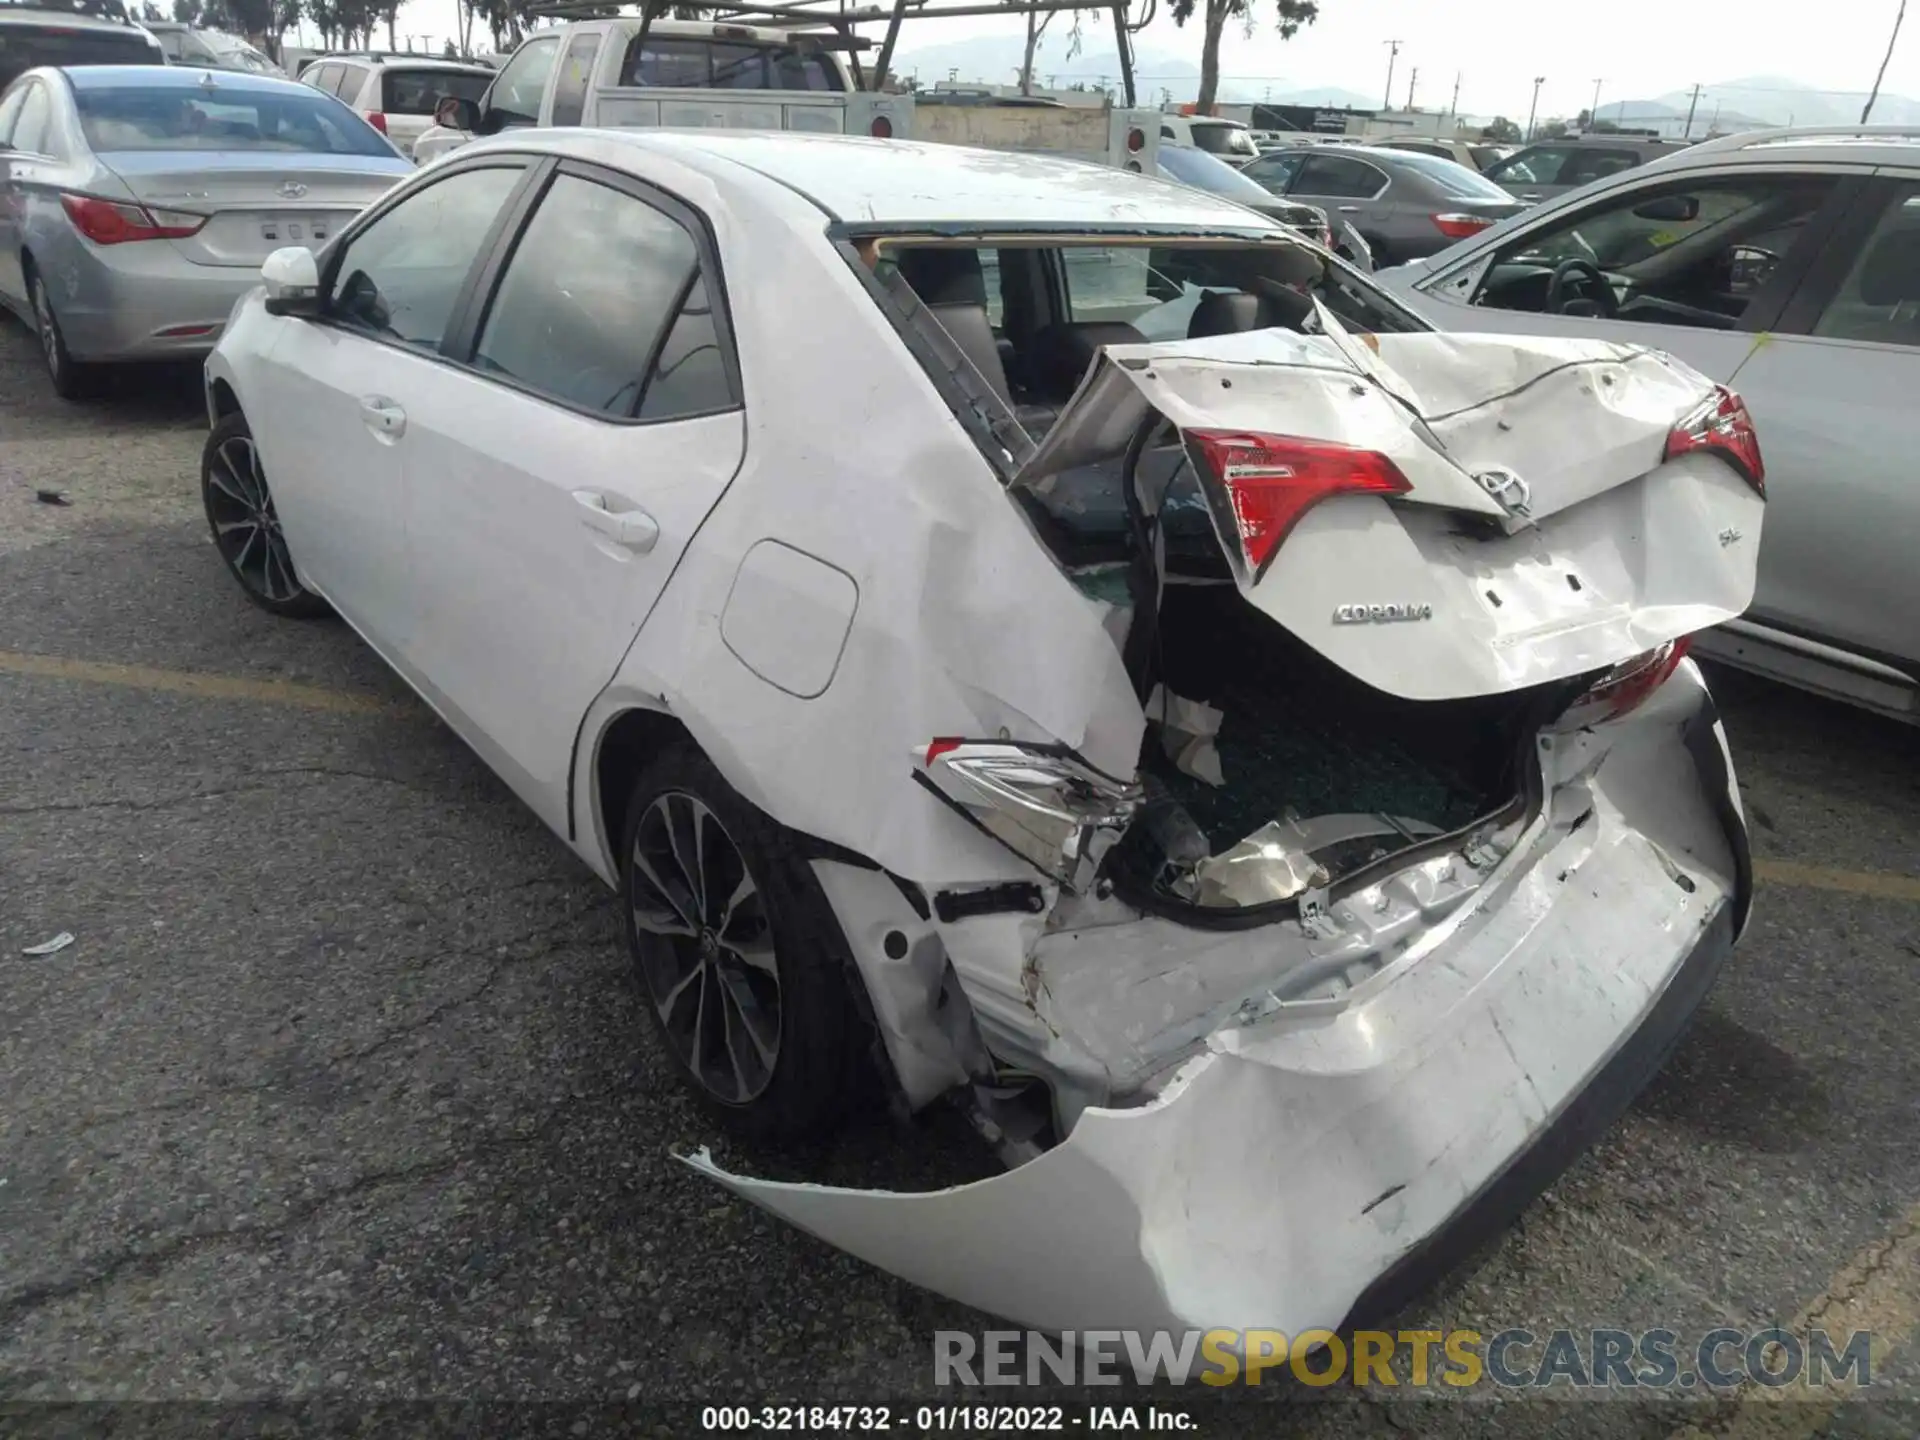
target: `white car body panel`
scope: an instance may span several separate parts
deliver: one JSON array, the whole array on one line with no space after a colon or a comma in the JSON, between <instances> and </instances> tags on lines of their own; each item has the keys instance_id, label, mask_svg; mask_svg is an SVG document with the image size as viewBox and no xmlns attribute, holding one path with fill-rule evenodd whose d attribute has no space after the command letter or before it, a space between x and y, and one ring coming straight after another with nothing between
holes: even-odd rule
<instances>
[{"instance_id":1,"label":"white car body panel","mask_svg":"<svg viewBox=\"0 0 1920 1440\"><path fill-rule=\"evenodd\" d=\"M610 726L636 709L671 716L747 801L818 846L809 862L845 938L906 1103L917 1108L1004 1065L1048 1080L1061 1142L1002 1177L925 1196L766 1183L695 1164L738 1193L876 1264L984 1309L1050 1328L1335 1325L1382 1272L1434 1236L1567 1115L1670 994L1705 986L1745 915L1750 876L1724 742L1691 664L1625 717L1527 742L1537 790L1325 908L1231 932L1190 930L1098 895L1070 896L914 779L932 737L966 735L1065 745L1111 776L1134 774L1147 724L1103 605L1077 589L827 227L815 190L880 224L1029 219L1074 230L1130 222L1279 233L1269 221L1181 188L1092 170L1045 159L843 141L578 131L501 137L473 148L559 153L637 174L703 214L722 267L744 401L741 410L638 428L589 418L446 363L351 336L242 301L206 372L250 417L302 577L329 600L607 882L621 881L595 773ZM1168 376L1153 398L1216 423L1261 423L1391 446L1417 484L1397 520L1374 498L1328 501L1297 530L1252 601L1344 667L1419 694L1492 693L1546 675L1581 676L1738 605L1753 551L1714 538L1728 516L1757 536L1758 503L1717 459L1662 462L1657 438L1710 390L1702 378L1631 349L1379 335L1379 355L1336 327L1321 337L1250 336L1113 351L1089 373L1052 453L1113 425L1149 367ZM1333 636L1319 618L1388 553L1402 557L1395 587L1427 568L1487 579L1421 518L1500 510L1395 407L1410 398L1468 467L1491 455L1535 469L1540 524L1490 544L1516 616L1430 627L1426 657L1381 626ZM948 919L900 882L932 892L1025 881L1040 908ZM1596 582L1590 611L1528 580L1571 555ZM575 496L649 517L614 536ZM1558 375L1616 375L1618 400L1559 386ZM1244 416L1196 386L1246 378ZM1286 987L1288 969L1333 975L1309 994ZM1492 403L1493 431L1443 412ZM1565 462L1550 440L1556 422L1584 448ZM1304 369L1256 363L1301 345Z\"/></svg>"},{"instance_id":2,"label":"white car body panel","mask_svg":"<svg viewBox=\"0 0 1920 1440\"><path fill-rule=\"evenodd\" d=\"M1453 935L1352 992L1343 1005L1282 1007L1251 1023L1222 1026L1144 1104L1084 1110L1065 1142L1003 1176L920 1194L757 1180L723 1171L701 1152L687 1162L734 1192L828 1242L955 1300L1045 1331L1277 1328L1289 1335L1340 1325L1369 1284L1499 1178L1502 1165L1563 1113L1680 976L1683 961L1724 916L1733 883L1715 821L1695 802L1655 844L1636 823L1662 803L1648 783L1689 784L1680 772L1614 772L1603 759L1579 801L1542 820L1483 886ZM1648 756L1704 690L1690 665L1612 743ZM1566 775L1589 768L1608 742L1585 740L1555 762ZM1691 892L1668 878L1681 847Z\"/></svg>"},{"instance_id":3,"label":"white car body panel","mask_svg":"<svg viewBox=\"0 0 1920 1440\"><path fill-rule=\"evenodd\" d=\"M1601 341L1409 334L1375 336L1377 351L1337 338L1266 331L1141 346L1112 346L1015 483L1029 483L1117 452L1151 409L1185 430L1206 427L1312 437L1388 455L1413 485L1403 499L1337 495L1306 513L1268 574L1243 590L1252 603L1352 674L1389 693L1424 701L1503 692L1604 667L1741 614L1750 602L1764 501L1726 465L1709 456L1662 463L1669 432L1711 392L1708 379L1656 353ZM1533 523L1502 538L1462 538L1449 513L1505 514L1473 477L1500 466L1527 483ZM1430 606L1434 623L1348 624L1335 618L1340 602Z\"/></svg>"}]
</instances>

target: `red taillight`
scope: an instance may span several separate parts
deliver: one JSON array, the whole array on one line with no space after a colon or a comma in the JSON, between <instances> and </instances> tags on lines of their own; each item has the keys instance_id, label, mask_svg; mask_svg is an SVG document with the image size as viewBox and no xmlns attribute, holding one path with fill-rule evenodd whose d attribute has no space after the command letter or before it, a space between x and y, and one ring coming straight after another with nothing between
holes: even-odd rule
<instances>
[{"instance_id":1,"label":"red taillight","mask_svg":"<svg viewBox=\"0 0 1920 1440\"><path fill-rule=\"evenodd\" d=\"M101 246L162 238L184 238L195 234L206 222L207 217L172 211L151 211L135 204L111 201L64 192L60 197L62 206L74 226L88 239Z\"/></svg>"},{"instance_id":2,"label":"red taillight","mask_svg":"<svg viewBox=\"0 0 1920 1440\"><path fill-rule=\"evenodd\" d=\"M1400 495L1412 489L1409 481L1388 456L1331 443L1278 435L1198 429L1183 432L1195 462L1213 477L1230 503L1247 569L1257 582L1289 533L1309 508L1333 494Z\"/></svg>"},{"instance_id":3,"label":"red taillight","mask_svg":"<svg viewBox=\"0 0 1920 1440\"><path fill-rule=\"evenodd\" d=\"M890 119L886 115L875 116L870 125L870 135L875 138L891 138L893 134L893 127Z\"/></svg>"},{"instance_id":4,"label":"red taillight","mask_svg":"<svg viewBox=\"0 0 1920 1440\"><path fill-rule=\"evenodd\" d=\"M1492 219L1484 216L1461 213L1434 214L1431 219L1442 234L1451 239L1460 239L1473 235L1495 223Z\"/></svg>"},{"instance_id":5,"label":"red taillight","mask_svg":"<svg viewBox=\"0 0 1920 1440\"><path fill-rule=\"evenodd\" d=\"M1723 386L1716 386L1714 396L1685 418L1670 432L1663 457L1668 461L1689 453L1711 452L1726 460L1759 495L1765 498L1764 463L1750 415L1740 396Z\"/></svg>"},{"instance_id":6,"label":"red taillight","mask_svg":"<svg viewBox=\"0 0 1920 1440\"><path fill-rule=\"evenodd\" d=\"M1558 722L1561 729L1575 729L1622 717L1637 708L1669 679L1689 652L1692 636L1683 636L1625 661L1609 671L1571 705Z\"/></svg>"},{"instance_id":7,"label":"red taillight","mask_svg":"<svg viewBox=\"0 0 1920 1440\"><path fill-rule=\"evenodd\" d=\"M1138 128L1131 128L1127 137L1127 150L1132 153L1138 153L1144 148L1146 138L1144 132Z\"/></svg>"},{"instance_id":8,"label":"red taillight","mask_svg":"<svg viewBox=\"0 0 1920 1440\"><path fill-rule=\"evenodd\" d=\"M387 117L383 112L368 112L365 116L368 123L376 130L384 135L389 133Z\"/></svg>"},{"instance_id":9,"label":"red taillight","mask_svg":"<svg viewBox=\"0 0 1920 1440\"><path fill-rule=\"evenodd\" d=\"M924 765L929 766L942 755L957 749L966 742L960 738L938 738L928 744L925 754Z\"/></svg>"}]
</instances>

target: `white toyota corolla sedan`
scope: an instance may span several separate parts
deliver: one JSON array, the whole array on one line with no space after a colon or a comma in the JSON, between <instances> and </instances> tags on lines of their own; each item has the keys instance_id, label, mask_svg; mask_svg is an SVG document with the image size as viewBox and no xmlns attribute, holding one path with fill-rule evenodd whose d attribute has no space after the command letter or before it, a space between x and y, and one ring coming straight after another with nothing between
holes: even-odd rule
<instances>
[{"instance_id":1,"label":"white toyota corolla sedan","mask_svg":"<svg viewBox=\"0 0 1920 1440\"><path fill-rule=\"evenodd\" d=\"M687 1157L716 1182L903 1277L1040 1329L1327 1327L1389 1306L1513 1214L1619 1112L1672 1046L1743 927L1751 886L1745 831L1723 733L1686 642L1748 605L1765 501L1760 451L1739 398L1655 351L1598 341L1439 335L1316 246L1252 212L1183 187L1064 160L839 137L587 130L498 136L416 174L323 250L276 252L210 359L203 492L217 550L250 599L281 615L342 615L623 899L633 960L658 1038L717 1121L788 1137L831 1126L858 1086L883 1086L904 1110L956 1099L1001 1148L1006 1174L923 1195L768 1181Z\"/></svg>"}]
</instances>

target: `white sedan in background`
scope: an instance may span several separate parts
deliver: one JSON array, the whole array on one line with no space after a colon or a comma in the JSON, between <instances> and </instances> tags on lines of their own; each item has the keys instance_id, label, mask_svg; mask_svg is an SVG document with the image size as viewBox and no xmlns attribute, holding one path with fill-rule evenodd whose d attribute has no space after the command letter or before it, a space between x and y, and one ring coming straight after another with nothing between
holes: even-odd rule
<instances>
[{"instance_id":1,"label":"white sedan in background","mask_svg":"<svg viewBox=\"0 0 1920 1440\"><path fill-rule=\"evenodd\" d=\"M1614 1117L1673 1045L1745 921L1751 870L1725 741L1686 638L1745 609L1765 502L1740 402L1688 368L1626 346L1438 336L1346 267L1244 207L1161 181L1066 161L832 136L578 130L481 140L402 184L322 253L279 252L210 359L203 492L218 551L250 599L281 615L342 614L623 900L634 964L655 1035L715 1120L789 1138L832 1126L857 1085L882 1085L905 1110L957 1099L1000 1146L1007 1174L923 1196L766 1181L689 1160L716 1182L903 1277L1039 1328L1318 1327L1389 1306L1517 1211Z\"/></svg>"}]
</instances>

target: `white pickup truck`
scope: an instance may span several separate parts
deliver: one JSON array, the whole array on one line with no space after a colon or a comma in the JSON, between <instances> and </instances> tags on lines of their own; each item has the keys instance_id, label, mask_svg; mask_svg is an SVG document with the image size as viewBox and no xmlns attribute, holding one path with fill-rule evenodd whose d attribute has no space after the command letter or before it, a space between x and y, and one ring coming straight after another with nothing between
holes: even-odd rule
<instances>
[{"instance_id":1,"label":"white pickup truck","mask_svg":"<svg viewBox=\"0 0 1920 1440\"><path fill-rule=\"evenodd\" d=\"M659 19L644 27L637 17L585 20L532 34L514 51L480 102L443 99L433 126L414 143L414 158L423 165L477 137L523 126L653 126L807 131L917 139L1068 156L1156 174L1161 117L1152 110L1114 107L967 103L964 96L916 103L914 96L858 89L833 35L723 23Z\"/></svg>"}]
</instances>

